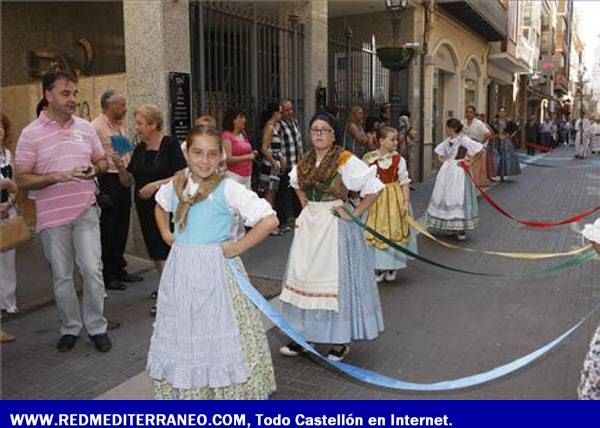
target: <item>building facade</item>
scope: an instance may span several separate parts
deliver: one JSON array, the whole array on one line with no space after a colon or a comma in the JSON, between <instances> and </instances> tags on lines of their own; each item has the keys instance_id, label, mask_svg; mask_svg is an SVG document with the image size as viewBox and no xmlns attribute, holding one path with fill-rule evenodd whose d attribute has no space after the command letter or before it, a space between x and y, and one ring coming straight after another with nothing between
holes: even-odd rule
<instances>
[{"instance_id":1,"label":"building facade","mask_svg":"<svg viewBox=\"0 0 600 428\"><path fill-rule=\"evenodd\" d=\"M285 98L292 99L304 124L313 113L327 104L336 106L344 123L352 106L358 105L374 116L382 103L390 101L390 89L396 84L398 109L410 111L412 124L419 132L419 144L410 167L414 179L429 178L437 168L432 155L433 146L444 138L444 121L450 117L463 118L465 105L472 104L491 121L499 106L505 106L517 120L544 111L555 113L562 101L573 96L574 66L573 53L579 49L572 0L409 0L408 8L401 13L398 39L414 48L413 55L401 72L392 75L380 61L376 49L394 44L391 17L383 0L348 1L340 0L285 1L227 1L165 0L161 1L125 0L110 2L1 2L0 9L3 30L2 61L3 108L20 128L32 119L36 102L41 96L39 78L45 69L60 67L72 70L82 78L79 114L91 120L99 111L99 95L110 86L126 92L131 109L144 102L156 102L166 114L170 125L173 106L170 77L174 73L189 76L191 115L210 114L220 120L227 109L240 106L248 115L250 134L260 136L259 117L266 104ZM548 59L556 60L557 69L544 76L539 64Z\"/></svg>"}]
</instances>

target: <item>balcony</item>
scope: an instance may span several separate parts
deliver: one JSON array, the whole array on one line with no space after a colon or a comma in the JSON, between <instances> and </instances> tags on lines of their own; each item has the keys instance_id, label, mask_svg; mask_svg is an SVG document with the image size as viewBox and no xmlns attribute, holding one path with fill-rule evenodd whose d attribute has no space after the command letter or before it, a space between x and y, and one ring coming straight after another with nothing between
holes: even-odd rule
<instances>
[{"instance_id":1,"label":"balcony","mask_svg":"<svg viewBox=\"0 0 600 428\"><path fill-rule=\"evenodd\" d=\"M507 15L506 10L499 0L437 0L437 5L444 11L455 18L488 41L502 41L506 36L506 23Z\"/></svg>"},{"instance_id":2,"label":"balcony","mask_svg":"<svg viewBox=\"0 0 600 428\"><path fill-rule=\"evenodd\" d=\"M517 73L519 74L532 72L532 68L528 63L527 58L522 56L518 55L519 51L516 45L511 40L506 44L506 48L505 50L500 42L495 42L491 43L491 49L487 60L492 64L511 74Z\"/></svg>"},{"instance_id":3,"label":"balcony","mask_svg":"<svg viewBox=\"0 0 600 428\"><path fill-rule=\"evenodd\" d=\"M569 90L569 82L566 76L565 68L561 67L557 72L554 77L554 87L555 93L562 94L567 94Z\"/></svg>"},{"instance_id":4,"label":"balcony","mask_svg":"<svg viewBox=\"0 0 600 428\"><path fill-rule=\"evenodd\" d=\"M540 48L541 54L555 54L555 42L554 38L555 36L552 30L543 31L541 37L541 41Z\"/></svg>"}]
</instances>

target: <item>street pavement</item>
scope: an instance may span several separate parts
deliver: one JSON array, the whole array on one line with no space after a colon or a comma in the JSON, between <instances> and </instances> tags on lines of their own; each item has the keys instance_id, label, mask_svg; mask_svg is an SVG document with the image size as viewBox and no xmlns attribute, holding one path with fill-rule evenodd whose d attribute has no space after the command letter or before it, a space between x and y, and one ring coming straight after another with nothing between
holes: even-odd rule
<instances>
[{"instance_id":1,"label":"street pavement","mask_svg":"<svg viewBox=\"0 0 600 428\"><path fill-rule=\"evenodd\" d=\"M600 302L599 262L595 260L583 266L555 275L541 277L489 279L449 272L415 261L399 273L397 282L379 285L385 321L385 332L375 341L354 344L346 362L404 380L416 382L436 382L476 374L506 363L531 352L563 333ZM115 348L107 354L98 354L84 335L71 353L59 354L54 347L59 337L57 313L52 303L49 273L36 240L18 250L19 301L24 313L3 319L3 329L17 336L16 342L2 346L2 398L151 398L150 382L143 372L153 320L147 312L153 301L148 296L158 285L158 276L144 260L129 258L130 270L144 272L145 282L130 285L127 291L110 291L106 303L107 316L124 324L110 333ZM359 383L308 357L288 358L279 355L278 348L288 340L275 328L268 329L278 387L273 399L408 399L439 398L574 399L582 363L592 332L600 321L600 314L596 313L562 344L539 360L513 374L487 384L458 391L427 393L388 390ZM489 192L501 205L520 218L534 220L555 220L600 205L600 173L591 165L585 168L525 168L522 175L493 187ZM578 224L548 229L532 229L511 221L480 200L481 227L469 234L464 245L475 248L508 251L552 252L567 251L583 244L578 230L594 216ZM476 271L512 273L549 266L557 261L525 261L505 259L448 249L419 237L419 254L445 264ZM251 277L278 283L284 275L291 234L280 237L271 237L243 257ZM433 180L417 185L412 197L415 216L419 217L425 210L433 184ZM561 158L560 166L582 165L564 158L572 155L572 149L562 149L546 157Z\"/></svg>"}]
</instances>

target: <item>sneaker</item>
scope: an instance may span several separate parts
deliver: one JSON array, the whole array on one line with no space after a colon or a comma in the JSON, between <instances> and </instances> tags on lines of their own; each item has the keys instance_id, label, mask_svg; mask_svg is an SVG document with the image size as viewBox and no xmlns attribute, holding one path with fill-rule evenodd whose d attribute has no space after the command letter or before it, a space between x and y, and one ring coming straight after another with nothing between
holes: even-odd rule
<instances>
[{"instance_id":1,"label":"sneaker","mask_svg":"<svg viewBox=\"0 0 600 428\"><path fill-rule=\"evenodd\" d=\"M102 352L107 352L111 350L112 346L112 344L107 334L105 333L100 333L102 334L91 335L89 336L93 343L97 351Z\"/></svg>"},{"instance_id":2,"label":"sneaker","mask_svg":"<svg viewBox=\"0 0 600 428\"><path fill-rule=\"evenodd\" d=\"M386 282L392 282L396 280L396 278L397 272L394 270L390 270L386 272L384 278Z\"/></svg>"},{"instance_id":3,"label":"sneaker","mask_svg":"<svg viewBox=\"0 0 600 428\"><path fill-rule=\"evenodd\" d=\"M19 313L19 309L15 306L11 306L5 309L8 314L14 314Z\"/></svg>"},{"instance_id":4,"label":"sneaker","mask_svg":"<svg viewBox=\"0 0 600 428\"><path fill-rule=\"evenodd\" d=\"M466 240L466 234L463 230L462 232L459 232L456 237L458 239L456 240L462 241Z\"/></svg>"},{"instance_id":5,"label":"sneaker","mask_svg":"<svg viewBox=\"0 0 600 428\"><path fill-rule=\"evenodd\" d=\"M382 273L376 274L376 282L379 283L383 281L385 277L385 271L380 272Z\"/></svg>"},{"instance_id":6,"label":"sneaker","mask_svg":"<svg viewBox=\"0 0 600 428\"><path fill-rule=\"evenodd\" d=\"M336 346L332 347L327 356L329 360L338 362L343 360L345 357L350 351L350 346L348 345L334 345Z\"/></svg>"},{"instance_id":7,"label":"sneaker","mask_svg":"<svg viewBox=\"0 0 600 428\"><path fill-rule=\"evenodd\" d=\"M281 355L291 357L295 357L299 355L301 353L305 352L304 348L298 344L294 342L291 342L286 345L280 348L279 351Z\"/></svg>"},{"instance_id":8,"label":"sneaker","mask_svg":"<svg viewBox=\"0 0 600 428\"><path fill-rule=\"evenodd\" d=\"M156 304L151 307L149 313L150 311L151 316L156 316L157 312L157 306Z\"/></svg>"},{"instance_id":9,"label":"sneaker","mask_svg":"<svg viewBox=\"0 0 600 428\"><path fill-rule=\"evenodd\" d=\"M57 350L60 352L67 352L73 349L78 339L78 336L67 334L62 336L57 345Z\"/></svg>"}]
</instances>

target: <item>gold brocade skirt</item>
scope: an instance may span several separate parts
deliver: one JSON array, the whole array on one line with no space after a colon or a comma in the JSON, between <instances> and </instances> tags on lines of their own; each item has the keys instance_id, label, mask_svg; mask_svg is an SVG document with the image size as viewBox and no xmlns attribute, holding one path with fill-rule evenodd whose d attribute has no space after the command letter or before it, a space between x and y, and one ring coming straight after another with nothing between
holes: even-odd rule
<instances>
[{"instance_id":1,"label":"gold brocade skirt","mask_svg":"<svg viewBox=\"0 0 600 428\"><path fill-rule=\"evenodd\" d=\"M386 184L384 189L375 202L369 209L366 224L390 240L398 244L404 244L410 239L410 230L408 222L408 212L404 210L404 194L399 183L395 182ZM384 250L390 247L366 231L365 236L368 244L378 249Z\"/></svg>"},{"instance_id":2,"label":"gold brocade skirt","mask_svg":"<svg viewBox=\"0 0 600 428\"><path fill-rule=\"evenodd\" d=\"M488 182L487 175L488 177L487 170L487 156L484 151L476 161L472 163L471 168L472 173L475 180L478 186L487 186Z\"/></svg>"}]
</instances>

